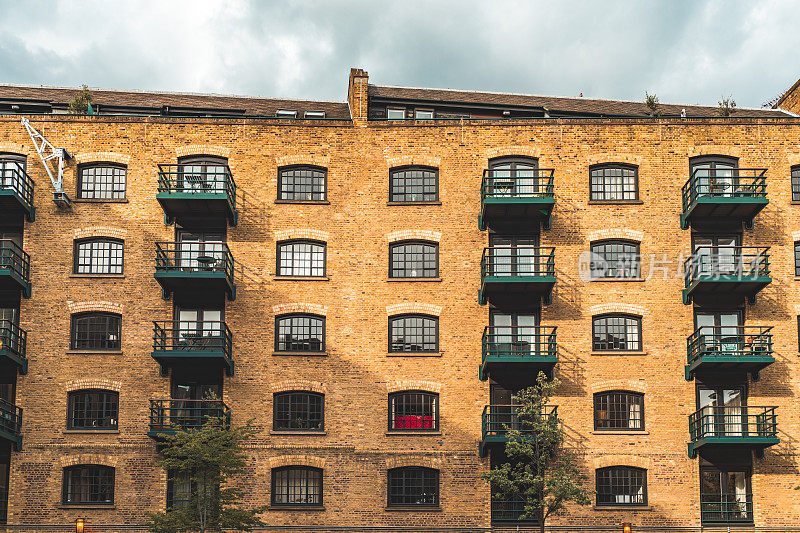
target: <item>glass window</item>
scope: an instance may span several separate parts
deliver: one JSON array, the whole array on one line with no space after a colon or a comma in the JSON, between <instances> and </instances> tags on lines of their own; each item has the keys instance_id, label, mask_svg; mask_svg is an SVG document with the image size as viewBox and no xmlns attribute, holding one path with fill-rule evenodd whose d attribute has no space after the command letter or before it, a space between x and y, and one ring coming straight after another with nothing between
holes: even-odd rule
<instances>
[{"instance_id":1,"label":"glass window","mask_svg":"<svg viewBox=\"0 0 800 533\"><path fill-rule=\"evenodd\" d=\"M326 113L323 111L305 111L304 116L304 118L309 119L321 119L326 117Z\"/></svg>"},{"instance_id":2,"label":"glass window","mask_svg":"<svg viewBox=\"0 0 800 533\"><path fill-rule=\"evenodd\" d=\"M273 429L277 431L286 430L324 430L324 395L319 393L303 391L279 392L274 395L274 412Z\"/></svg>"},{"instance_id":3,"label":"glass window","mask_svg":"<svg viewBox=\"0 0 800 533\"><path fill-rule=\"evenodd\" d=\"M276 317L276 343L275 350L279 352L323 352L325 348L325 318L320 316L296 314Z\"/></svg>"},{"instance_id":4,"label":"glass window","mask_svg":"<svg viewBox=\"0 0 800 533\"><path fill-rule=\"evenodd\" d=\"M278 180L278 200L301 201L326 201L326 191L327 169L319 167L307 166L295 166L279 169Z\"/></svg>"},{"instance_id":5,"label":"glass window","mask_svg":"<svg viewBox=\"0 0 800 533\"><path fill-rule=\"evenodd\" d=\"M285 118L296 118L297 116L297 111L295 110L283 110L281 109L276 111L276 117Z\"/></svg>"},{"instance_id":6,"label":"glass window","mask_svg":"<svg viewBox=\"0 0 800 533\"><path fill-rule=\"evenodd\" d=\"M614 466L596 470L596 481L597 505L647 505L646 479L646 470L640 468L624 466Z\"/></svg>"},{"instance_id":7,"label":"glass window","mask_svg":"<svg viewBox=\"0 0 800 533\"><path fill-rule=\"evenodd\" d=\"M439 471L434 469L422 467L402 467L388 470L388 506L439 506Z\"/></svg>"},{"instance_id":8,"label":"glass window","mask_svg":"<svg viewBox=\"0 0 800 533\"><path fill-rule=\"evenodd\" d=\"M77 197L81 199L124 199L126 192L126 178L127 170L125 166L108 163L100 163L102 164L81 165L78 170L78 186Z\"/></svg>"},{"instance_id":9,"label":"glass window","mask_svg":"<svg viewBox=\"0 0 800 533\"><path fill-rule=\"evenodd\" d=\"M322 469L303 466L286 466L272 470L272 494L271 501L272 505L299 505L318 506L322 505Z\"/></svg>"},{"instance_id":10,"label":"glass window","mask_svg":"<svg viewBox=\"0 0 800 533\"><path fill-rule=\"evenodd\" d=\"M389 394L389 430L438 430L439 424L439 411L438 406L439 394L421 391L404 391Z\"/></svg>"},{"instance_id":11,"label":"glass window","mask_svg":"<svg viewBox=\"0 0 800 533\"><path fill-rule=\"evenodd\" d=\"M123 240L96 238L96 239L75 240L74 274L123 274Z\"/></svg>"},{"instance_id":12,"label":"glass window","mask_svg":"<svg viewBox=\"0 0 800 533\"><path fill-rule=\"evenodd\" d=\"M70 392L68 396L68 410L67 429L106 429L113 430L118 428L118 404L119 394L113 391L101 390L81 390Z\"/></svg>"},{"instance_id":13,"label":"glass window","mask_svg":"<svg viewBox=\"0 0 800 533\"><path fill-rule=\"evenodd\" d=\"M644 395L639 393L623 391L608 391L594 394L595 418L595 430L644 430Z\"/></svg>"},{"instance_id":14,"label":"glass window","mask_svg":"<svg viewBox=\"0 0 800 533\"><path fill-rule=\"evenodd\" d=\"M190 505L192 496L194 492L191 476L185 473L178 473L170 471L167 478L167 499L166 506L169 510L184 508Z\"/></svg>"},{"instance_id":15,"label":"glass window","mask_svg":"<svg viewBox=\"0 0 800 533\"><path fill-rule=\"evenodd\" d=\"M800 277L800 241L795 241L794 246L795 273L795 277Z\"/></svg>"},{"instance_id":16,"label":"glass window","mask_svg":"<svg viewBox=\"0 0 800 533\"><path fill-rule=\"evenodd\" d=\"M63 480L62 503L66 505L112 505L114 501L114 482L115 468L98 465L76 465L64 469Z\"/></svg>"},{"instance_id":17,"label":"glass window","mask_svg":"<svg viewBox=\"0 0 800 533\"><path fill-rule=\"evenodd\" d=\"M415 119L422 120L420 119L425 119L425 120L434 118L434 111L429 109L415 109Z\"/></svg>"},{"instance_id":18,"label":"glass window","mask_svg":"<svg viewBox=\"0 0 800 533\"><path fill-rule=\"evenodd\" d=\"M634 242L609 240L591 243L591 272L593 278L640 278L640 261L639 244Z\"/></svg>"},{"instance_id":19,"label":"glass window","mask_svg":"<svg viewBox=\"0 0 800 533\"><path fill-rule=\"evenodd\" d=\"M590 200L605 201L638 200L638 171L636 166L617 164L605 164L590 167Z\"/></svg>"},{"instance_id":20,"label":"glass window","mask_svg":"<svg viewBox=\"0 0 800 533\"><path fill-rule=\"evenodd\" d=\"M438 169L426 167L403 167L390 170L390 201L395 202L432 202L438 200Z\"/></svg>"},{"instance_id":21,"label":"glass window","mask_svg":"<svg viewBox=\"0 0 800 533\"><path fill-rule=\"evenodd\" d=\"M642 349L641 336L641 318L628 315L601 315L593 318L593 351L638 351Z\"/></svg>"},{"instance_id":22,"label":"glass window","mask_svg":"<svg viewBox=\"0 0 800 533\"><path fill-rule=\"evenodd\" d=\"M289 241L278 244L278 276L309 277L325 277L326 247L325 243L310 241Z\"/></svg>"},{"instance_id":23,"label":"glass window","mask_svg":"<svg viewBox=\"0 0 800 533\"><path fill-rule=\"evenodd\" d=\"M401 315L396 317L391 317L389 321L389 352L438 352L438 318L424 315Z\"/></svg>"},{"instance_id":24,"label":"glass window","mask_svg":"<svg viewBox=\"0 0 800 533\"><path fill-rule=\"evenodd\" d=\"M438 244L421 241L408 241L390 245L390 268L389 277L394 278L437 278L439 274L438 269Z\"/></svg>"},{"instance_id":25,"label":"glass window","mask_svg":"<svg viewBox=\"0 0 800 533\"><path fill-rule=\"evenodd\" d=\"M387 108L387 119L405 119L406 111L402 108Z\"/></svg>"},{"instance_id":26,"label":"glass window","mask_svg":"<svg viewBox=\"0 0 800 533\"><path fill-rule=\"evenodd\" d=\"M800 165L791 167L791 180L792 202L800 202Z\"/></svg>"},{"instance_id":27,"label":"glass window","mask_svg":"<svg viewBox=\"0 0 800 533\"><path fill-rule=\"evenodd\" d=\"M3 153L0 156L0 188L9 188L21 193L24 180L24 175L26 167L26 156Z\"/></svg>"},{"instance_id":28,"label":"glass window","mask_svg":"<svg viewBox=\"0 0 800 533\"><path fill-rule=\"evenodd\" d=\"M71 350L121 350L121 316L116 314L96 312L86 313L72 315L72 327Z\"/></svg>"},{"instance_id":29,"label":"glass window","mask_svg":"<svg viewBox=\"0 0 800 533\"><path fill-rule=\"evenodd\" d=\"M201 155L186 156L179 159L177 188L179 192L192 193L232 193L232 176L227 164L227 159L221 157Z\"/></svg>"},{"instance_id":30,"label":"glass window","mask_svg":"<svg viewBox=\"0 0 800 533\"><path fill-rule=\"evenodd\" d=\"M753 521L753 501L749 469L743 469L723 470L705 465L700 470L701 493L700 497L701 507L701 522L706 523L740 523Z\"/></svg>"}]
</instances>

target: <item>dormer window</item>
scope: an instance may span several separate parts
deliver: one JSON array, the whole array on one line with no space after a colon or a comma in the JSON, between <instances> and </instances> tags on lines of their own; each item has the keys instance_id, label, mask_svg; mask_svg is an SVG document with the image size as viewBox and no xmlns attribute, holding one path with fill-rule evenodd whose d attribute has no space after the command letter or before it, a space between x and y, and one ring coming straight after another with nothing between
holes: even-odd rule
<instances>
[{"instance_id":1,"label":"dormer window","mask_svg":"<svg viewBox=\"0 0 800 533\"><path fill-rule=\"evenodd\" d=\"M304 115L304 118L309 119L321 119L326 118L326 113L323 111L306 111Z\"/></svg>"},{"instance_id":2,"label":"dormer window","mask_svg":"<svg viewBox=\"0 0 800 533\"><path fill-rule=\"evenodd\" d=\"M276 111L276 117L281 118L296 118L297 116L297 111L295 110L284 110L280 109Z\"/></svg>"},{"instance_id":3,"label":"dormer window","mask_svg":"<svg viewBox=\"0 0 800 533\"><path fill-rule=\"evenodd\" d=\"M405 109L401 108L387 108L387 119L391 120L402 119L406 119L406 113Z\"/></svg>"},{"instance_id":4,"label":"dormer window","mask_svg":"<svg viewBox=\"0 0 800 533\"><path fill-rule=\"evenodd\" d=\"M428 120L434 118L434 111L431 109L415 109L415 119L420 120Z\"/></svg>"}]
</instances>

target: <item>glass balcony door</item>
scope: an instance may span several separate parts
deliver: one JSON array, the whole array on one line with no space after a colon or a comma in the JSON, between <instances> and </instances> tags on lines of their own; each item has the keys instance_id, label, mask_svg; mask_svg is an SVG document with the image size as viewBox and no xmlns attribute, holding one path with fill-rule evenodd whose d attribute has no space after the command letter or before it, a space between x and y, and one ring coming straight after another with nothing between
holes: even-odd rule
<instances>
[{"instance_id":1,"label":"glass balcony door","mask_svg":"<svg viewBox=\"0 0 800 533\"><path fill-rule=\"evenodd\" d=\"M227 172L227 168L224 159L204 157L202 158L181 159L178 169L178 188L184 192L209 193L220 193L225 192Z\"/></svg>"},{"instance_id":2,"label":"glass balcony door","mask_svg":"<svg viewBox=\"0 0 800 533\"><path fill-rule=\"evenodd\" d=\"M534 314L512 314L495 312L490 315L491 330L492 335L489 348L491 353L499 355L511 355L521 357L536 355L541 355L542 347L542 341L537 337L538 316Z\"/></svg>"},{"instance_id":3,"label":"glass balcony door","mask_svg":"<svg viewBox=\"0 0 800 533\"><path fill-rule=\"evenodd\" d=\"M490 276L529 276L544 273L544 268L539 257L539 242L538 235L529 237L503 236L492 234L490 238Z\"/></svg>"},{"instance_id":4,"label":"glass balcony door","mask_svg":"<svg viewBox=\"0 0 800 533\"><path fill-rule=\"evenodd\" d=\"M0 188L8 188L17 189L21 186L18 182L21 178L22 174L25 170L26 163L24 157L20 156L6 155L0 155Z\"/></svg>"},{"instance_id":5,"label":"glass balcony door","mask_svg":"<svg viewBox=\"0 0 800 533\"><path fill-rule=\"evenodd\" d=\"M745 434L747 429L746 408L745 396L743 387L727 388L712 388L700 387L698 391L698 398L701 415L701 434L708 437L713 436L717 437L728 436L741 436Z\"/></svg>"},{"instance_id":6,"label":"glass balcony door","mask_svg":"<svg viewBox=\"0 0 800 533\"><path fill-rule=\"evenodd\" d=\"M182 231L178 235L178 249L177 260L180 268L193 271L215 269L224 261L224 237L223 233L193 232Z\"/></svg>"},{"instance_id":7,"label":"glass balcony door","mask_svg":"<svg viewBox=\"0 0 800 533\"><path fill-rule=\"evenodd\" d=\"M489 166L492 179L489 194L496 197L540 196L546 192L546 183L542 182L538 176L538 160L532 159L513 158L491 161Z\"/></svg>"},{"instance_id":8,"label":"glass balcony door","mask_svg":"<svg viewBox=\"0 0 800 533\"><path fill-rule=\"evenodd\" d=\"M15 333L19 323L19 309L15 307L0 307L0 345L3 349L12 351L16 353L20 352L20 348L21 338Z\"/></svg>"},{"instance_id":9,"label":"glass balcony door","mask_svg":"<svg viewBox=\"0 0 800 533\"><path fill-rule=\"evenodd\" d=\"M702 467L701 472L701 514L704 522L739 522L752 520L752 498L749 488L750 484L749 473L744 470L720 470L716 468Z\"/></svg>"},{"instance_id":10,"label":"glass balcony door","mask_svg":"<svg viewBox=\"0 0 800 533\"><path fill-rule=\"evenodd\" d=\"M733 196L738 184L738 174L737 170L738 164L735 160L715 160L703 160L692 164L691 170L695 180L695 188L698 196L709 195L727 197Z\"/></svg>"},{"instance_id":11,"label":"glass balcony door","mask_svg":"<svg viewBox=\"0 0 800 533\"><path fill-rule=\"evenodd\" d=\"M739 334L742 324L742 313L738 311L727 311L725 312L698 312L695 316L695 324L701 335L701 350L705 353L740 353L743 349L742 343L745 336Z\"/></svg>"},{"instance_id":12,"label":"glass balcony door","mask_svg":"<svg viewBox=\"0 0 800 533\"><path fill-rule=\"evenodd\" d=\"M218 383L213 383L179 377L172 383L172 400L178 400L172 403L168 416L172 424L187 427L196 427L201 425L210 417L219 417L221 412L219 404L216 400L222 400L222 386Z\"/></svg>"},{"instance_id":13,"label":"glass balcony door","mask_svg":"<svg viewBox=\"0 0 800 533\"><path fill-rule=\"evenodd\" d=\"M222 324L223 314L221 310L213 309L179 309L176 314L175 327L177 337L176 342L179 346L199 349L213 347L222 347L221 341L222 335Z\"/></svg>"},{"instance_id":14,"label":"glass balcony door","mask_svg":"<svg viewBox=\"0 0 800 533\"><path fill-rule=\"evenodd\" d=\"M740 246L740 238L736 236L693 236L693 249L695 257L695 267L699 275L720 275L735 274L740 271L739 259L737 255L741 252L736 248Z\"/></svg>"}]
</instances>

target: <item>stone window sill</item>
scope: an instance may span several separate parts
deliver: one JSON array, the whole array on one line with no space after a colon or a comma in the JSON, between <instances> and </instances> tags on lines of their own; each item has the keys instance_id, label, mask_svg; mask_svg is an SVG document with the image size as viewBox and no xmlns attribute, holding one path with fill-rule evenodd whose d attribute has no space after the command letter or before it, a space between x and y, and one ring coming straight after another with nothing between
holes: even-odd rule
<instances>
[{"instance_id":1,"label":"stone window sill","mask_svg":"<svg viewBox=\"0 0 800 533\"><path fill-rule=\"evenodd\" d=\"M72 202L77 203L127 203L130 201L127 199L88 199L76 198L71 200Z\"/></svg>"},{"instance_id":2,"label":"stone window sill","mask_svg":"<svg viewBox=\"0 0 800 533\"><path fill-rule=\"evenodd\" d=\"M593 509L599 511L650 511L654 508L649 505L627 505L629 506L621 505L605 505L601 506L595 505L594 504Z\"/></svg>"},{"instance_id":3,"label":"stone window sill","mask_svg":"<svg viewBox=\"0 0 800 533\"><path fill-rule=\"evenodd\" d=\"M119 429L66 429L62 430L62 434L94 434L92 435L101 434L118 434L120 433Z\"/></svg>"},{"instance_id":4,"label":"stone window sill","mask_svg":"<svg viewBox=\"0 0 800 533\"><path fill-rule=\"evenodd\" d=\"M280 204L297 204L318 205L330 205L330 201L326 200L296 200L276 199L273 203Z\"/></svg>"},{"instance_id":5,"label":"stone window sill","mask_svg":"<svg viewBox=\"0 0 800 533\"><path fill-rule=\"evenodd\" d=\"M443 432L439 431L422 431L404 430L387 430L384 435L391 436L441 436Z\"/></svg>"},{"instance_id":6,"label":"stone window sill","mask_svg":"<svg viewBox=\"0 0 800 533\"><path fill-rule=\"evenodd\" d=\"M296 506L288 505L284 506L278 505L273 505L268 507L268 510L273 511L324 511L326 510L324 506Z\"/></svg>"},{"instance_id":7,"label":"stone window sill","mask_svg":"<svg viewBox=\"0 0 800 533\"><path fill-rule=\"evenodd\" d=\"M121 279L127 277L123 274L72 274L68 277L73 278L114 278Z\"/></svg>"},{"instance_id":8,"label":"stone window sill","mask_svg":"<svg viewBox=\"0 0 800 533\"><path fill-rule=\"evenodd\" d=\"M284 431L278 430L270 430L269 434L272 435L302 436L326 436L328 431L310 431L288 430Z\"/></svg>"},{"instance_id":9,"label":"stone window sill","mask_svg":"<svg viewBox=\"0 0 800 533\"><path fill-rule=\"evenodd\" d=\"M276 356L305 356L320 357L324 357L328 356L328 352L312 352L292 351L282 352L276 351L271 355Z\"/></svg>"},{"instance_id":10,"label":"stone window sill","mask_svg":"<svg viewBox=\"0 0 800 533\"><path fill-rule=\"evenodd\" d=\"M636 278L593 278L589 281L593 283L596 282L644 282L645 278L638 277Z\"/></svg>"},{"instance_id":11,"label":"stone window sill","mask_svg":"<svg viewBox=\"0 0 800 533\"><path fill-rule=\"evenodd\" d=\"M442 205L442 201L431 201L409 202L399 202L389 201L386 206L421 206L438 205Z\"/></svg>"},{"instance_id":12,"label":"stone window sill","mask_svg":"<svg viewBox=\"0 0 800 533\"><path fill-rule=\"evenodd\" d=\"M442 512L443 509L439 506L386 506L385 511L413 512L423 513L428 512Z\"/></svg>"},{"instance_id":13,"label":"stone window sill","mask_svg":"<svg viewBox=\"0 0 800 533\"><path fill-rule=\"evenodd\" d=\"M120 350L68 350L65 352L69 355L122 355L124 351Z\"/></svg>"},{"instance_id":14,"label":"stone window sill","mask_svg":"<svg viewBox=\"0 0 800 533\"><path fill-rule=\"evenodd\" d=\"M413 278L387 278L387 282L442 282L442 277L433 278L411 277Z\"/></svg>"},{"instance_id":15,"label":"stone window sill","mask_svg":"<svg viewBox=\"0 0 800 533\"><path fill-rule=\"evenodd\" d=\"M599 352L591 352L590 355L593 356L646 356L648 352L644 351L601 351Z\"/></svg>"},{"instance_id":16,"label":"stone window sill","mask_svg":"<svg viewBox=\"0 0 800 533\"><path fill-rule=\"evenodd\" d=\"M641 200L589 200L588 203L590 205L640 205L645 203Z\"/></svg>"},{"instance_id":17,"label":"stone window sill","mask_svg":"<svg viewBox=\"0 0 800 533\"><path fill-rule=\"evenodd\" d=\"M278 281L329 281L329 277L325 276L324 277L300 276L273 276L273 280Z\"/></svg>"},{"instance_id":18,"label":"stone window sill","mask_svg":"<svg viewBox=\"0 0 800 533\"><path fill-rule=\"evenodd\" d=\"M593 430L590 434L597 435L629 435L633 436L640 435L649 435L650 433L649 431L627 430L613 430L607 431L597 430Z\"/></svg>"},{"instance_id":19,"label":"stone window sill","mask_svg":"<svg viewBox=\"0 0 800 533\"><path fill-rule=\"evenodd\" d=\"M116 509L116 505L92 504L60 504L56 507L63 509L105 509L112 510Z\"/></svg>"},{"instance_id":20,"label":"stone window sill","mask_svg":"<svg viewBox=\"0 0 800 533\"><path fill-rule=\"evenodd\" d=\"M444 354L443 350L438 352L391 352L387 353L387 357L442 357Z\"/></svg>"}]
</instances>

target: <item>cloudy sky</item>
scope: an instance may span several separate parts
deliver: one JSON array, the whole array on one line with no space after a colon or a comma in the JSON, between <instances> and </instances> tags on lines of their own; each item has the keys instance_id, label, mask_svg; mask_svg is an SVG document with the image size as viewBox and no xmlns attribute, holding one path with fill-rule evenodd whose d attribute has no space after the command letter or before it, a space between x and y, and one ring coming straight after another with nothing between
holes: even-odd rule
<instances>
[{"instance_id":1,"label":"cloudy sky","mask_svg":"<svg viewBox=\"0 0 800 533\"><path fill-rule=\"evenodd\" d=\"M340 100L346 97L346 77L351 65L367 69L374 84L565 95L642 100L645 90L656 93L662 102L716 104L721 95L733 95L738 105L756 107L789 87L800 75L800 33L797 29L800 2L789 0L539 1L476 0L387 2L378 0L305 1L205 0L115 1L0 0L0 82L180 91L207 92Z\"/></svg>"}]
</instances>

